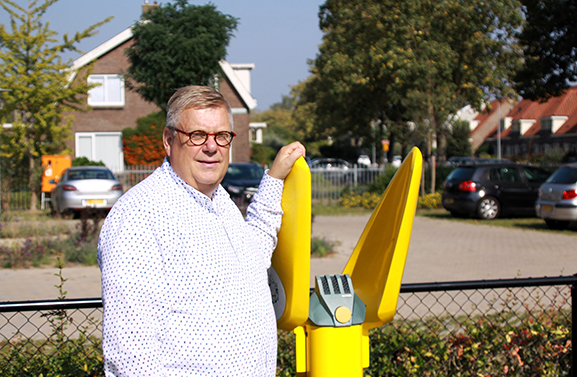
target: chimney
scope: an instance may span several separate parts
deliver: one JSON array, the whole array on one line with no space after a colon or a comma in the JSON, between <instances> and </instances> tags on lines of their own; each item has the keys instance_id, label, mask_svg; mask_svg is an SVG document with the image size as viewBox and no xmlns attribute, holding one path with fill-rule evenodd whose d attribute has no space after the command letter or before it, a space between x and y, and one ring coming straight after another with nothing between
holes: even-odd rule
<instances>
[{"instance_id":1,"label":"chimney","mask_svg":"<svg viewBox=\"0 0 577 377\"><path fill-rule=\"evenodd\" d=\"M149 4L149 0L145 0L144 6L143 4L142 7L142 12L143 14L155 8L156 7L158 7L158 3L155 0L153 4Z\"/></svg>"}]
</instances>

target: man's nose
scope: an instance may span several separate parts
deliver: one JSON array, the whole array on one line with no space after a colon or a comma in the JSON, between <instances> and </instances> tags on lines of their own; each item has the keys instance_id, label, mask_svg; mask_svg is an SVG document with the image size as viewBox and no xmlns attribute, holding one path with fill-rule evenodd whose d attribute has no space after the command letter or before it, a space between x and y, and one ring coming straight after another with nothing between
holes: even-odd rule
<instances>
[{"instance_id":1,"label":"man's nose","mask_svg":"<svg viewBox=\"0 0 577 377\"><path fill-rule=\"evenodd\" d=\"M206 142L203 145L205 151L214 152L218 148L218 144L216 143L215 136L211 135L210 134L207 138Z\"/></svg>"}]
</instances>

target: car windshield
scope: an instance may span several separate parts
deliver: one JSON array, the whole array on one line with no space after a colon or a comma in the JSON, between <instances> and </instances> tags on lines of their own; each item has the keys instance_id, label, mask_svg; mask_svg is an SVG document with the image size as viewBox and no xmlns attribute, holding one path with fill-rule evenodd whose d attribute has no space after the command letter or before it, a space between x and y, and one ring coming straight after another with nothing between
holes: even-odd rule
<instances>
[{"instance_id":1,"label":"car windshield","mask_svg":"<svg viewBox=\"0 0 577 377\"><path fill-rule=\"evenodd\" d=\"M577 168L563 167L552 174L546 182L548 183L569 184L573 184L577 183Z\"/></svg>"},{"instance_id":2,"label":"car windshield","mask_svg":"<svg viewBox=\"0 0 577 377\"><path fill-rule=\"evenodd\" d=\"M80 170L69 170L67 176L67 180L79 180L94 179L111 180L115 179L111 172L107 170L101 169L82 169Z\"/></svg>"},{"instance_id":3,"label":"car windshield","mask_svg":"<svg viewBox=\"0 0 577 377\"><path fill-rule=\"evenodd\" d=\"M467 180L471 179L475 170L474 168L470 168L460 167L462 168L457 168L452 171L451 172L447 177L447 180Z\"/></svg>"},{"instance_id":4,"label":"car windshield","mask_svg":"<svg viewBox=\"0 0 577 377\"><path fill-rule=\"evenodd\" d=\"M264 170L260 166L256 165L230 165L227 170L226 179L238 180L242 179L251 180L260 180L264 174Z\"/></svg>"}]
</instances>

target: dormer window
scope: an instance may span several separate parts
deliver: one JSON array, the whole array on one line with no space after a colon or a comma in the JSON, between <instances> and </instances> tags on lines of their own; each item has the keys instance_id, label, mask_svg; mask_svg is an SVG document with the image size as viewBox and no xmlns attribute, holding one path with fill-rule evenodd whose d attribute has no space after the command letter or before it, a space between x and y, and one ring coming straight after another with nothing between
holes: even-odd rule
<instances>
[{"instance_id":1,"label":"dormer window","mask_svg":"<svg viewBox=\"0 0 577 377\"><path fill-rule=\"evenodd\" d=\"M124 82L122 76L114 74L95 74L88 77L88 82L100 84L99 86L91 89L88 93L88 105L95 107L122 107L125 105Z\"/></svg>"},{"instance_id":2,"label":"dormer window","mask_svg":"<svg viewBox=\"0 0 577 377\"><path fill-rule=\"evenodd\" d=\"M541 124L541 129L550 131L552 133L556 133L561 127L568 119L568 116L550 116L548 117L542 117L540 118Z\"/></svg>"}]
</instances>

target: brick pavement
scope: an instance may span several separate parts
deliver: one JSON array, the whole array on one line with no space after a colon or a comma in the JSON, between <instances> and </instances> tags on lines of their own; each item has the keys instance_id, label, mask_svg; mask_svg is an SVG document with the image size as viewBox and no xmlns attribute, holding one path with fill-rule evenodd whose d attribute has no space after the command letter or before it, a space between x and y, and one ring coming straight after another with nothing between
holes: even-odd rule
<instances>
[{"instance_id":1,"label":"brick pavement","mask_svg":"<svg viewBox=\"0 0 577 377\"><path fill-rule=\"evenodd\" d=\"M569 275L577 273L577 235L565 235L528 230L501 228L495 226L416 217L404 275L403 283L530 277ZM336 217L316 216L312 227L313 235L340 241L335 255L327 258L312 258L311 263L311 287L315 275L341 273L369 217L369 215ZM53 299L58 297L58 290L53 286L59 283L55 268L40 268L25 270L14 270L0 269L0 301L9 301L43 299ZM64 284L70 298L88 298L100 296L100 274L97 266L87 267L66 267L62 275L69 280Z\"/></svg>"}]
</instances>

